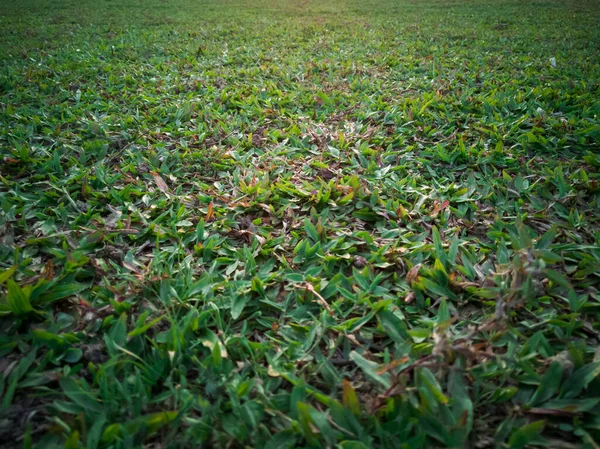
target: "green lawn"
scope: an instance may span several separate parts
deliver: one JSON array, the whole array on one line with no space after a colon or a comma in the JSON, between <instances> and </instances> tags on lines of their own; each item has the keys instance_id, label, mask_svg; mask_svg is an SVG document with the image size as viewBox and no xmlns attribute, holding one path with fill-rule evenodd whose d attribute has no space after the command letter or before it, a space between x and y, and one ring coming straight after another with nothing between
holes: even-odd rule
<instances>
[{"instance_id":1,"label":"green lawn","mask_svg":"<svg viewBox=\"0 0 600 449\"><path fill-rule=\"evenodd\" d=\"M409 448L598 448L600 444L600 5L599 0L419 0L19 0L0 1L0 448Z\"/></svg>"}]
</instances>

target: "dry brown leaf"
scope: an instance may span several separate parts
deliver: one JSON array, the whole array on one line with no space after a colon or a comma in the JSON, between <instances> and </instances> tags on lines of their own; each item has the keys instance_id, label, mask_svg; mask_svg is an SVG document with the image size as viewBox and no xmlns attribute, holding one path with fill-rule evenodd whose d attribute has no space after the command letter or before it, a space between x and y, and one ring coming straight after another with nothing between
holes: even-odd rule
<instances>
[{"instance_id":1,"label":"dry brown leaf","mask_svg":"<svg viewBox=\"0 0 600 449\"><path fill-rule=\"evenodd\" d=\"M214 215L213 202L210 202L207 209L207 212L205 220L207 222L209 222Z\"/></svg>"},{"instance_id":2,"label":"dry brown leaf","mask_svg":"<svg viewBox=\"0 0 600 449\"><path fill-rule=\"evenodd\" d=\"M50 281L54 278L54 273L53 261L49 260L46 264L42 270L42 274L43 278Z\"/></svg>"},{"instance_id":3,"label":"dry brown leaf","mask_svg":"<svg viewBox=\"0 0 600 449\"><path fill-rule=\"evenodd\" d=\"M409 361L409 357L402 357L402 358L394 360L388 364L384 366L378 371L377 370L377 374L381 375Z\"/></svg>"},{"instance_id":4,"label":"dry brown leaf","mask_svg":"<svg viewBox=\"0 0 600 449\"><path fill-rule=\"evenodd\" d=\"M140 272L138 268L129 262L123 261L123 266L131 271L132 271L139 274Z\"/></svg>"},{"instance_id":5,"label":"dry brown leaf","mask_svg":"<svg viewBox=\"0 0 600 449\"><path fill-rule=\"evenodd\" d=\"M442 203L437 202L439 201L435 201L433 209L430 215L432 217L436 217L438 214L449 206L449 202L450 201L446 200Z\"/></svg>"},{"instance_id":6,"label":"dry brown leaf","mask_svg":"<svg viewBox=\"0 0 600 449\"><path fill-rule=\"evenodd\" d=\"M409 284L415 280L418 276L419 271L422 265L423 264L418 264L411 268L407 274L405 279L408 284L409 282Z\"/></svg>"},{"instance_id":7,"label":"dry brown leaf","mask_svg":"<svg viewBox=\"0 0 600 449\"><path fill-rule=\"evenodd\" d=\"M345 334L344 336L353 343L357 346L362 348L363 346L353 334Z\"/></svg>"},{"instance_id":8,"label":"dry brown leaf","mask_svg":"<svg viewBox=\"0 0 600 449\"><path fill-rule=\"evenodd\" d=\"M165 182L159 174L155 172L151 172L151 174L157 186L163 193L167 193L169 192L169 188Z\"/></svg>"}]
</instances>

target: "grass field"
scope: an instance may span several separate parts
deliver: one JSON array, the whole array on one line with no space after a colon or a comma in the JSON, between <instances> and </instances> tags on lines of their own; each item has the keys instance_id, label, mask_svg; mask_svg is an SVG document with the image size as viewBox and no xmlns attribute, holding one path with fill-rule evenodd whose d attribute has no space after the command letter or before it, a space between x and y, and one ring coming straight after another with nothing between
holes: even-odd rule
<instances>
[{"instance_id":1,"label":"grass field","mask_svg":"<svg viewBox=\"0 0 600 449\"><path fill-rule=\"evenodd\" d=\"M0 448L51 448L453 448L600 448L600 3L596 1L281 0L0 0Z\"/></svg>"}]
</instances>

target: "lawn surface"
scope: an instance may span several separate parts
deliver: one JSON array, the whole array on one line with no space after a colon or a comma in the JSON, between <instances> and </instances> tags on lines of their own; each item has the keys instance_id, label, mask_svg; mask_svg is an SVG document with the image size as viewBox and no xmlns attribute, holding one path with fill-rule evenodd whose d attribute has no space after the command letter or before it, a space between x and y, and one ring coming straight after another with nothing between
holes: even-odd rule
<instances>
[{"instance_id":1,"label":"lawn surface","mask_svg":"<svg viewBox=\"0 0 600 449\"><path fill-rule=\"evenodd\" d=\"M600 442L600 245L600 4L596 1L229 0L0 0L0 423L0 447L79 448L378 448L597 447Z\"/></svg>"}]
</instances>

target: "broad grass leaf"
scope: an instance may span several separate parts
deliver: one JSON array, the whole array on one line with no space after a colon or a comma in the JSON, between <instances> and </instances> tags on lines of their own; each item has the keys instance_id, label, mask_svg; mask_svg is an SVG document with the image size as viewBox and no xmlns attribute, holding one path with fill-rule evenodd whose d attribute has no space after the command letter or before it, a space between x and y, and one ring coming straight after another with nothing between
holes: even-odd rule
<instances>
[{"instance_id":1,"label":"broad grass leaf","mask_svg":"<svg viewBox=\"0 0 600 449\"><path fill-rule=\"evenodd\" d=\"M349 356L350 360L354 361L355 364L364 372L366 376L375 381L379 383L387 389L391 388L391 378L389 373L379 374L380 365L374 362L370 361L366 359L356 351L352 351Z\"/></svg>"},{"instance_id":2,"label":"broad grass leaf","mask_svg":"<svg viewBox=\"0 0 600 449\"><path fill-rule=\"evenodd\" d=\"M442 264L444 268L447 268L448 261L447 260L447 255L443 247L443 244L440 232L436 226L433 226L432 231L432 238L434 243L435 253L437 258Z\"/></svg>"},{"instance_id":3,"label":"broad grass leaf","mask_svg":"<svg viewBox=\"0 0 600 449\"><path fill-rule=\"evenodd\" d=\"M408 332L406 323L403 320L388 309L383 309L378 312L377 315L378 320L388 336L397 344L401 344L411 337Z\"/></svg>"},{"instance_id":4,"label":"broad grass leaf","mask_svg":"<svg viewBox=\"0 0 600 449\"><path fill-rule=\"evenodd\" d=\"M343 388L342 399L344 406L351 410L352 413L358 416L360 413L360 407L357 395L349 380L343 378Z\"/></svg>"},{"instance_id":5,"label":"broad grass leaf","mask_svg":"<svg viewBox=\"0 0 600 449\"><path fill-rule=\"evenodd\" d=\"M219 339L215 333L208 329L203 329L199 332L198 337L202 343L202 345L208 348L212 351L214 350L215 346L219 348L220 356L223 358L227 358L228 354L226 349L224 345L220 343Z\"/></svg>"},{"instance_id":6,"label":"broad grass leaf","mask_svg":"<svg viewBox=\"0 0 600 449\"><path fill-rule=\"evenodd\" d=\"M310 444L316 444L317 441L315 432L313 429L314 424L313 423L310 412L309 405L303 402L297 402L296 406L300 427L304 436Z\"/></svg>"},{"instance_id":7,"label":"broad grass leaf","mask_svg":"<svg viewBox=\"0 0 600 449\"><path fill-rule=\"evenodd\" d=\"M545 421L542 420L529 423L521 427L512 433L508 442L510 449L520 449L524 448L534 441L542 431L545 425Z\"/></svg>"},{"instance_id":8,"label":"broad grass leaf","mask_svg":"<svg viewBox=\"0 0 600 449\"><path fill-rule=\"evenodd\" d=\"M424 287L430 292L440 297L446 297L455 301L457 298L456 294L447 287L441 285L430 279L426 278L421 278L420 282L421 282Z\"/></svg>"},{"instance_id":9,"label":"broad grass leaf","mask_svg":"<svg viewBox=\"0 0 600 449\"><path fill-rule=\"evenodd\" d=\"M296 447L296 441L300 436L295 433L292 429L287 429L273 435L267 442L263 449L290 449Z\"/></svg>"},{"instance_id":10,"label":"broad grass leaf","mask_svg":"<svg viewBox=\"0 0 600 449\"><path fill-rule=\"evenodd\" d=\"M13 314L20 317L28 314L34 311L34 310L30 302L30 288L22 288L15 282L9 279L8 278L7 283L8 290L7 301Z\"/></svg>"},{"instance_id":11,"label":"broad grass leaf","mask_svg":"<svg viewBox=\"0 0 600 449\"><path fill-rule=\"evenodd\" d=\"M329 407L330 413L332 418L337 425L341 427L347 431L359 436L364 434L365 430L357 418L349 409L345 407L340 403L336 401L332 401Z\"/></svg>"},{"instance_id":12,"label":"broad grass leaf","mask_svg":"<svg viewBox=\"0 0 600 449\"><path fill-rule=\"evenodd\" d=\"M233 293L231 297L231 302L230 309L231 315L234 320L238 319L241 315L246 305L250 299L249 295L245 295L241 294Z\"/></svg>"},{"instance_id":13,"label":"broad grass leaf","mask_svg":"<svg viewBox=\"0 0 600 449\"><path fill-rule=\"evenodd\" d=\"M83 352L80 348L68 348L65 352L65 354L63 360L68 363L72 363L70 364L76 363L81 359Z\"/></svg>"},{"instance_id":14,"label":"broad grass leaf","mask_svg":"<svg viewBox=\"0 0 600 449\"><path fill-rule=\"evenodd\" d=\"M448 304L448 302L444 297L440 302L440 304L437 313L437 321L438 325L444 323L448 322L450 319L450 312Z\"/></svg>"},{"instance_id":15,"label":"broad grass leaf","mask_svg":"<svg viewBox=\"0 0 600 449\"><path fill-rule=\"evenodd\" d=\"M465 384L462 370L458 369L455 369L450 371L448 382L448 392L451 397L453 415L457 422L458 427L464 428L465 432L463 436L465 440L471 432L473 424L473 403Z\"/></svg>"},{"instance_id":16,"label":"broad grass leaf","mask_svg":"<svg viewBox=\"0 0 600 449\"><path fill-rule=\"evenodd\" d=\"M553 362L549 367L540 381L540 383L534 394L528 403L530 406L534 406L548 400L558 392L562 379L563 368L561 364L557 362Z\"/></svg>"},{"instance_id":17,"label":"broad grass leaf","mask_svg":"<svg viewBox=\"0 0 600 449\"><path fill-rule=\"evenodd\" d=\"M290 416L297 418L298 416L298 411L297 407L298 403L304 402L306 399L306 390L304 380L300 379L298 383L293 387L290 397Z\"/></svg>"},{"instance_id":18,"label":"broad grass leaf","mask_svg":"<svg viewBox=\"0 0 600 449\"><path fill-rule=\"evenodd\" d=\"M552 269L545 269L544 273L548 279L552 281L554 283L562 287L568 288L572 288L571 284L565 276L557 271Z\"/></svg>"},{"instance_id":19,"label":"broad grass leaf","mask_svg":"<svg viewBox=\"0 0 600 449\"><path fill-rule=\"evenodd\" d=\"M212 358L213 366L218 367L220 367L222 363L222 358L223 358L221 354L220 343L216 340L212 349Z\"/></svg>"},{"instance_id":20,"label":"broad grass leaf","mask_svg":"<svg viewBox=\"0 0 600 449\"><path fill-rule=\"evenodd\" d=\"M9 385L2 399L2 410L7 410L11 404L14 395L20 380L25 376L37 357L37 350L30 350L29 354L28 354L20 360L17 366L8 376ZM2 393L0 390L0 397Z\"/></svg>"},{"instance_id":21,"label":"broad grass leaf","mask_svg":"<svg viewBox=\"0 0 600 449\"><path fill-rule=\"evenodd\" d=\"M88 391L84 390L73 378L64 377L58 380L64 394L76 404L80 406L82 411L87 413L92 412L98 413L102 412L102 408L95 397Z\"/></svg>"},{"instance_id":22,"label":"broad grass leaf","mask_svg":"<svg viewBox=\"0 0 600 449\"><path fill-rule=\"evenodd\" d=\"M433 410L437 408L436 403L443 404L447 404L449 400L447 396L443 392L440 384L431 371L427 368L418 368L415 370L416 384L421 395L421 399L425 402L425 405Z\"/></svg>"},{"instance_id":23,"label":"broad grass leaf","mask_svg":"<svg viewBox=\"0 0 600 449\"><path fill-rule=\"evenodd\" d=\"M319 411L314 407L309 405L308 408L311 420L314 425L318 430L320 434L320 438L324 439L328 445L333 445L336 440L336 435L331 425L328 420L328 416L324 413Z\"/></svg>"},{"instance_id":24,"label":"broad grass leaf","mask_svg":"<svg viewBox=\"0 0 600 449\"><path fill-rule=\"evenodd\" d=\"M161 316L152 320L148 323L136 328L128 333L127 337L131 339L143 334L144 333L158 323L165 317Z\"/></svg>"},{"instance_id":25,"label":"broad grass leaf","mask_svg":"<svg viewBox=\"0 0 600 449\"><path fill-rule=\"evenodd\" d=\"M119 438L123 431L122 428L122 424L118 423L114 423L107 426L104 430L101 437L101 442L106 443L110 443L114 441Z\"/></svg>"},{"instance_id":26,"label":"broad grass leaf","mask_svg":"<svg viewBox=\"0 0 600 449\"><path fill-rule=\"evenodd\" d=\"M593 409L600 403L600 398L585 398L583 399L555 399L544 403L540 405L540 408L552 410L557 410L572 413L579 413L591 411Z\"/></svg>"},{"instance_id":27,"label":"broad grass leaf","mask_svg":"<svg viewBox=\"0 0 600 449\"><path fill-rule=\"evenodd\" d=\"M574 398L580 395L581 393L596 377L600 376L600 362L595 362L578 369L566 379L561 389L560 398Z\"/></svg>"},{"instance_id":28,"label":"broad grass leaf","mask_svg":"<svg viewBox=\"0 0 600 449\"><path fill-rule=\"evenodd\" d=\"M55 285L49 288L47 292L43 293L34 300L34 304L41 304L45 305L50 304L59 300L67 298L83 291L90 286L86 284L72 283L65 283L61 284Z\"/></svg>"},{"instance_id":29,"label":"broad grass leaf","mask_svg":"<svg viewBox=\"0 0 600 449\"><path fill-rule=\"evenodd\" d=\"M351 441L347 440L339 443L339 447L342 449L368 449L370 448L363 443L359 441Z\"/></svg>"},{"instance_id":30,"label":"broad grass leaf","mask_svg":"<svg viewBox=\"0 0 600 449\"><path fill-rule=\"evenodd\" d=\"M179 411L164 411L160 412L152 413L138 417L124 425L131 434L135 434L143 430L146 435L151 435L157 432L162 427L176 419L179 414Z\"/></svg>"},{"instance_id":31,"label":"broad grass leaf","mask_svg":"<svg viewBox=\"0 0 600 449\"><path fill-rule=\"evenodd\" d=\"M112 341L119 346L124 346L126 342L127 338L127 313L122 313L117 321L111 328L108 334Z\"/></svg>"},{"instance_id":32,"label":"broad grass leaf","mask_svg":"<svg viewBox=\"0 0 600 449\"><path fill-rule=\"evenodd\" d=\"M14 266L10 268L1 272L0 275L0 286L5 282L15 273L17 268Z\"/></svg>"},{"instance_id":33,"label":"broad grass leaf","mask_svg":"<svg viewBox=\"0 0 600 449\"><path fill-rule=\"evenodd\" d=\"M86 449L97 449L98 446L101 439L104 428L106 421L106 414L102 413L94 419L94 422L87 435L87 440Z\"/></svg>"},{"instance_id":34,"label":"broad grass leaf","mask_svg":"<svg viewBox=\"0 0 600 449\"><path fill-rule=\"evenodd\" d=\"M309 237L314 241L312 242L318 242L320 241L320 237L316 228L308 218L304 220L304 227L305 231Z\"/></svg>"}]
</instances>

